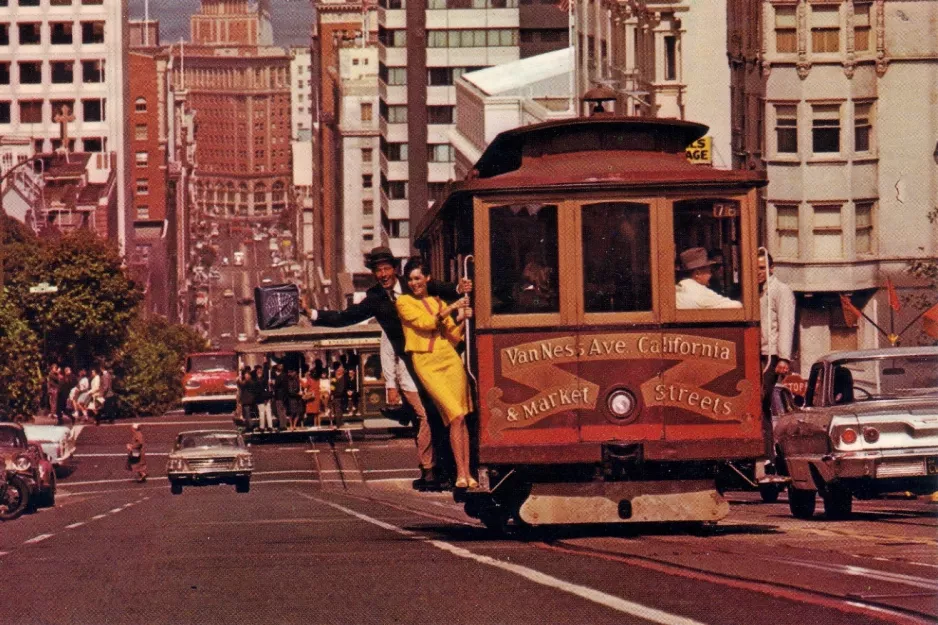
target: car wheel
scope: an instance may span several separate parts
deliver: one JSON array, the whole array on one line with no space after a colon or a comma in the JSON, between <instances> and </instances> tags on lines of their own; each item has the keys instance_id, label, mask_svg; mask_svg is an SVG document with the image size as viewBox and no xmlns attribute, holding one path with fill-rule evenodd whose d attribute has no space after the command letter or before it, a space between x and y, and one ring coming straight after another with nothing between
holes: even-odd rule
<instances>
[{"instance_id":1,"label":"car wheel","mask_svg":"<svg viewBox=\"0 0 938 625\"><path fill-rule=\"evenodd\" d=\"M183 485L175 480L170 483L170 490L172 495L178 495L182 494L183 490Z\"/></svg>"},{"instance_id":2,"label":"car wheel","mask_svg":"<svg viewBox=\"0 0 938 625\"><path fill-rule=\"evenodd\" d=\"M759 490L761 498L764 503L776 503L779 497L781 489L777 484L759 484Z\"/></svg>"},{"instance_id":3,"label":"car wheel","mask_svg":"<svg viewBox=\"0 0 938 625\"><path fill-rule=\"evenodd\" d=\"M838 487L829 487L823 499L825 515L829 520L840 520L850 517L852 510L852 493L845 489Z\"/></svg>"},{"instance_id":4,"label":"car wheel","mask_svg":"<svg viewBox=\"0 0 938 625\"><path fill-rule=\"evenodd\" d=\"M792 514L795 518L802 519L809 519L813 517L816 506L816 491L799 489L789 486L788 491L789 506Z\"/></svg>"},{"instance_id":5,"label":"car wheel","mask_svg":"<svg viewBox=\"0 0 938 625\"><path fill-rule=\"evenodd\" d=\"M241 479L236 483L235 487L237 493L248 493L250 490L250 479L249 478L245 479Z\"/></svg>"}]
</instances>

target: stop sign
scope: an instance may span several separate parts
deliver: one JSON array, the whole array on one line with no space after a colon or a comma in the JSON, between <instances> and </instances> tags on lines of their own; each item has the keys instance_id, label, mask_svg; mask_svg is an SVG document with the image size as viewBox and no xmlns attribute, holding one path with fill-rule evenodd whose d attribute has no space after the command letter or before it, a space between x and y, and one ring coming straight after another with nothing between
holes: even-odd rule
<instances>
[{"instance_id":1,"label":"stop sign","mask_svg":"<svg viewBox=\"0 0 938 625\"><path fill-rule=\"evenodd\" d=\"M782 385L789 389L793 395L800 396L805 396L807 389L807 381L798 374L790 374L783 380Z\"/></svg>"}]
</instances>

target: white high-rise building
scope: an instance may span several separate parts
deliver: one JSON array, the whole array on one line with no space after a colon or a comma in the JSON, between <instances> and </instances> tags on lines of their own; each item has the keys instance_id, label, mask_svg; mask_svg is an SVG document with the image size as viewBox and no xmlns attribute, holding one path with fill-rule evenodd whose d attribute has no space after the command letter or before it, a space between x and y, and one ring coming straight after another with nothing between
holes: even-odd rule
<instances>
[{"instance_id":1,"label":"white high-rise building","mask_svg":"<svg viewBox=\"0 0 938 625\"><path fill-rule=\"evenodd\" d=\"M291 47L290 52L291 118L292 140L310 140L313 124L314 112L313 81L311 51L309 47Z\"/></svg>"},{"instance_id":2,"label":"white high-rise building","mask_svg":"<svg viewBox=\"0 0 938 625\"><path fill-rule=\"evenodd\" d=\"M123 250L130 228L123 211L127 204L127 168L128 146L125 130L127 86L125 63L128 21L126 0L0 0L0 137L31 140L36 152L49 152L61 147L65 138L69 150L77 152L113 152L116 156L118 212L114 225L117 242Z\"/></svg>"},{"instance_id":3,"label":"white high-rise building","mask_svg":"<svg viewBox=\"0 0 938 625\"><path fill-rule=\"evenodd\" d=\"M364 290L374 282L364 262L365 256L375 246L388 243L382 237L381 213L377 207L379 195L377 181L380 175L379 154L380 147L378 119L369 113L378 106L378 52L375 46L342 48L339 52L339 69L342 85L339 130L342 141L343 184L342 195L342 265L352 275L356 299L364 296Z\"/></svg>"}]
</instances>

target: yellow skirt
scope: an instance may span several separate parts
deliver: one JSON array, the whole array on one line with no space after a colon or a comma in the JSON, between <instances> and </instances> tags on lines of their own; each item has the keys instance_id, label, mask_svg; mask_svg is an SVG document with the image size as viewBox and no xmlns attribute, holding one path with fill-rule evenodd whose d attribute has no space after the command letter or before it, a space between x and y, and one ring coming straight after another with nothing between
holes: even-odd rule
<instances>
[{"instance_id":1,"label":"yellow skirt","mask_svg":"<svg viewBox=\"0 0 938 625\"><path fill-rule=\"evenodd\" d=\"M448 341L437 339L433 352L413 352L412 357L415 372L443 416L444 420L447 424L471 412L467 378L462 361L456 351Z\"/></svg>"}]
</instances>

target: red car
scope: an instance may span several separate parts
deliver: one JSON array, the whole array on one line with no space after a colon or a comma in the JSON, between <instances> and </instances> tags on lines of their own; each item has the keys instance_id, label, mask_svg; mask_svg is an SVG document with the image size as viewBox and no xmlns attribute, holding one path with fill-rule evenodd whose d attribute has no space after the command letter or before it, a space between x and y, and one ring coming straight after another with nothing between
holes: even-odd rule
<instances>
[{"instance_id":1,"label":"red car","mask_svg":"<svg viewBox=\"0 0 938 625\"><path fill-rule=\"evenodd\" d=\"M237 396L238 358L234 351L219 351L213 352L195 353L188 355L183 379L184 395L182 399L185 413L190 414L204 411L210 408L224 407L233 410L236 403Z\"/></svg>"}]
</instances>

